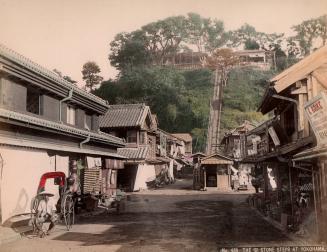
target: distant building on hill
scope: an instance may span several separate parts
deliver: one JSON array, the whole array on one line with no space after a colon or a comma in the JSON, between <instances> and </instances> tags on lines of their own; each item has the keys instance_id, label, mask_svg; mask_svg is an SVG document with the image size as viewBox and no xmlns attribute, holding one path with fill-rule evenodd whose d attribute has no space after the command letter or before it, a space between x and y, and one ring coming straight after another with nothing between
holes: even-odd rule
<instances>
[{"instance_id":1,"label":"distant building on hill","mask_svg":"<svg viewBox=\"0 0 327 252\"><path fill-rule=\"evenodd\" d=\"M167 55L163 60L162 65L165 66L172 66L180 70L192 70L199 69L204 67L202 62L209 54L202 52L180 52L182 53L171 54ZM275 56L274 52L267 51L263 50L240 50L235 52L239 57L240 61L239 66L251 66L256 67L263 70L269 70L270 68L275 66Z\"/></svg>"},{"instance_id":2,"label":"distant building on hill","mask_svg":"<svg viewBox=\"0 0 327 252\"><path fill-rule=\"evenodd\" d=\"M240 61L239 65L242 66L251 66L259 68L263 70L269 70L270 68L275 66L275 53L273 52L262 50L240 50L242 51L238 51L234 52L238 55Z\"/></svg>"}]
</instances>

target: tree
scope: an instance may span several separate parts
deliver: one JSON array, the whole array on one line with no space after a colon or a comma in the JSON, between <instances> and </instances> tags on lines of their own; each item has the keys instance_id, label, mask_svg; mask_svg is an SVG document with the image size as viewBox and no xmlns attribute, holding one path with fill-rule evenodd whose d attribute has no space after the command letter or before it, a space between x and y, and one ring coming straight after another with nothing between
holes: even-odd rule
<instances>
[{"instance_id":1,"label":"tree","mask_svg":"<svg viewBox=\"0 0 327 252\"><path fill-rule=\"evenodd\" d=\"M185 16L174 16L144 25L141 29L128 33L120 33L116 35L114 40L110 43L111 49L109 56L109 60L113 66L120 70L125 70L134 66L142 66L150 64L161 65L166 55L177 52L181 43L187 35L187 22Z\"/></svg>"},{"instance_id":2,"label":"tree","mask_svg":"<svg viewBox=\"0 0 327 252\"><path fill-rule=\"evenodd\" d=\"M144 33L146 39L145 40L146 44L145 45L146 49L151 56L151 62L157 65L161 65L166 55L177 52L182 41L187 35L187 22L185 16L174 16L145 25L141 29Z\"/></svg>"},{"instance_id":3,"label":"tree","mask_svg":"<svg viewBox=\"0 0 327 252\"><path fill-rule=\"evenodd\" d=\"M260 49L260 45L254 40L250 39L248 39L245 41L244 48L246 50L251 50Z\"/></svg>"},{"instance_id":4,"label":"tree","mask_svg":"<svg viewBox=\"0 0 327 252\"><path fill-rule=\"evenodd\" d=\"M226 42L227 34L224 30L223 22L218 20L212 20L209 18L203 18L199 15L194 13L189 13L187 17L183 16L174 16L144 25L138 30L128 33L120 33L116 35L114 40L110 43L111 49L109 56L110 63L119 70L122 71L135 67L154 65L159 66L163 64L166 57L182 50L190 50L188 46L195 46L198 51L211 51L215 48L222 46Z\"/></svg>"},{"instance_id":5,"label":"tree","mask_svg":"<svg viewBox=\"0 0 327 252\"><path fill-rule=\"evenodd\" d=\"M146 44L144 35L142 31L138 30L131 33L120 33L116 35L114 40L110 43L111 51L109 55L109 59L112 66L116 67L118 70L122 71L125 69L129 69L134 67L132 66L140 66L145 65L148 63L150 56L146 49L145 44Z\"/></svg>"},{"instance_id":6,"label":"tree","mask_svg":"<svg viewBox=\"0 0 327 252\"><path fill-rule=\"evenodd\" d=\"M101 72L101 71L99 67L95 62L89 61L84 64L83 66L82 73L84 82L85 80L86 86L85 84L85 89L89 89L89 91L93 91L96 85L98 85L103 79L104 78L97 74Z\"/></svg>"},{"instance_id":7,"label":"tree","mask_svg":"<svg viewBox=\"0 0 327 252\"><path fill-rule=\"evenodd\" d=\"M238 57L231 49L227 48L218 48L213 51L210 56L209 56L205 59L204 64L205 66L218 72L219 72L220 75L224 84L225 85L226 85L228 72L239 62L239 58Z\"/></svg>"},{"instance_id":8,"label":"tree","mask_svg":"<svg viewBox=\"0 0 327 252\"><path fill-rule=\"evenodd\" d=\"M226 42L228 33L225 32L223 22L219 20L212 20L209 18L202 18L199 14L193 13L187 13L187 35L185 39L185 42L189 43L196 46L198 52L211 51L216 48L223 46Z\"/></svg>"},{"instance_id":9,"label":"tree","mask_svg":"<svg viewBox=\"0 0 327 252\"><path fill-rule=\"evenodd\" d=\"M307 55L312 52L314 44L315 45L319 47L326 44L327 36L327 15L325 15L317 18L304 21L300 24L293 26L292 28L296 33L296 34L292 39L293 41L297 41L298 42L301 49L301 54L302 56Z\"/></svg>"}]
</instances>

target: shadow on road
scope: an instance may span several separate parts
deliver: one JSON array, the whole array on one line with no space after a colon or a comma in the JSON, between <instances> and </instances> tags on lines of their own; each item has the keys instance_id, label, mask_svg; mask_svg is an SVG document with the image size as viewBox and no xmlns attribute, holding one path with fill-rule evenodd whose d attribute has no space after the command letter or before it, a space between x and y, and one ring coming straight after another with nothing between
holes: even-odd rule
<instances>
[{"instance_id":1,"label":"shadow on road","mask_svg":"<svg viewBox=\"0 0 327 252\"><path fill-rule=\"evenodd\" d=\"M83 222L79 226L79 230L83 230L83 225L87 225L101 223L109 226L107 229L100 233L74 232L67 232L53 239L63 241L76 241L81 242L83 246L106 245L121 245L119 251L135 251L136 247L155 246L166 251L181 251L179 250L199 251L200 246L203 250L207 246L211 247L256 245L263 244L279 244L290 240L278 230L262 219L244 203L233 204L233 201L212 199L213 200L188 200L180 201L173 203L178 211L158 212L148 212L126 213L119 216L110 216L106 218L99 216L92 218L81 220Z\"/></svg>"}]
</instances>

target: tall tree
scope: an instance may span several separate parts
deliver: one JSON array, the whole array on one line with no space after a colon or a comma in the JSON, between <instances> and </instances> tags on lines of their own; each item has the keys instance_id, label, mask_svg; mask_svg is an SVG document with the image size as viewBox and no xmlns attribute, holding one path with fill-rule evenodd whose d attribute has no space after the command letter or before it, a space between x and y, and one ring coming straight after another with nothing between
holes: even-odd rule
<instances>
[{"instance_id":1,"label":"tall tree","mask_svg":"<svg viewBox=\"0 0 327 252\"><path fill-rule=\"evenodd\" d=\"M177 52L182 41L187 35L187 22L185 16L174 16L145 25L140 29L143 31L146 38L145 40L146 44L145 45L147 50L152 57L152 62L158 65L162 64L164 58L169 54L175 53Z\"/></svg>"},{"instance_id":2,"label":"tall tree","mask_svg":"<svg viewBox=\"0 0 327 252\"><path fill-rule=\"evenodd\" d=\"M111 51L109 55L109 59L112 65L121 71L132 68L133 66L162 65L166 57L185 49L189 50L189 46L195 46L198 51L211 51L215 48L222 46L226 40L227 34L224 30L223 22L218 20L212 20L208 18L203 18L199 15L194 13L189 13L187 17L183 16L174 16L144 25L138 30L128 33L123 33L117 34L114 40L110 43Z\"/></svg>"},{"instance_id":3,"label":"tall tree","mask_svg":"<svg viewBox=\"0 0 327 252\"><path fill-rule=\"evenodd\" d=\"M283 39L284 34L271 33L271 34L256 31L255 27L248 24L243 24L240 28L236 30L231 32L230 38L230 42L227 44L231 47L241 47L245 49L261 49L269 51L274 51L278 47L279 47Z\"/></svg>"},{"instance_id":4,"label":"tall tree","mask_svg":"<svg viewBox=\"0 0 327 252\"><path fill-rule=\"evenodd\" d=\"M84 64L83 67L82 71L83 79L85 82L85 89L89 89L90 92L94 90L95 86L99 84L103 79L104 78L99 75L98 75L101 71L99 67L95 62L89 61Z\"/></svg>"},{"instance_id":5,"label":"tall tree","mask_svg":"<svg viewBox=\"0 0 327 252\"><path fill-rule=\"evenodd\" d=\"M227 76L230 70L239 62L239 58L237 56L231 49L227 48L221 48L213 51L210 56L207 57L204 62L204 65L209 68L214 70L219 73L221 77L224 84L225 86L227 81Z\"/></svg>"},{"instance_id":6,"label":"tall tree","mask_svg":"<svg viewBox=\"0 0 327 252\"><path fill-rule=\"evenodd\" d=\"M150 56L145 46L146 45L145 36L141 30L139 30L129 33L120 33L116 35L114 40L110 43L111 51L109 55L109 59L112 66L116 67L120 71L124 70L129 70L135 66L139 66L146 65L149 60Z\"/></svg>"},{"instance_id":7,"label":"tall tree","mask_svg":"<svg viewBox=\"0 0 327 252\"><path fill-rule=\"evenodd\" d=\"M212 20L209 18L202 18L199 14L193 13L187 13L187 24L188 22L187 31L187 35L185 39L185 42L196 46L198 52L211 51L216 48L223 46L226 43L228 35L225 31L223 22L219 20Z\"/></svg>"},{"instance_id":8,"label":"tall tree","mask_svg":"<svg viewBox=\"0 0 327 252\"><path fill-rule=\"evenodd\" d=\"M301 55L307 55L313 50L315 46L319 47L326 44L327 36L327 15L322 16L317 18L304 21L300 24L293 26L292 28L296 33L296 35L292 38L293 40L298 42L301 49Z\"/></svg>"}]
</instances>

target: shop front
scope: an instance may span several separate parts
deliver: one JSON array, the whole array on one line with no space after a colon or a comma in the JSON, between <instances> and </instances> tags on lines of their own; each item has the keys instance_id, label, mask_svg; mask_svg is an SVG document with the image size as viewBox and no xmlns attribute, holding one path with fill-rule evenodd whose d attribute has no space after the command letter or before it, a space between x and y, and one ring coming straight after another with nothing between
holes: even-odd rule
<instances>
[{"instance_id":1,"label":"shop front","mask_svg":"<svg viewBox=\"0 0 327 252\"><path fill-rule=\"evenodd\" d=\"M220 190L226 190L231 189L231 170L230 166L233 164L233 160L229 158L219 154L212 154L214 155L207 156L201 159L200 164L203 171L202 175L204 183L204 189L208 189L212 188Z\"/></svg>"},{"instance_id":2,"label":"shop front","mask_svg":"<svg viewBox=\"0 0 327 252\"><path fill-rule=\"evenodd\" d=\"M297 211L300 221L303 233L309 233L311 232L318 241L327 241L327 225L326 227L327 219L327 146L318 146L294 155L293 162L294 166L295 166L302 170L304 175L299 178L301 179L299 188L298 199L299 207ZM312 228L308 228L308 224L313 223L317 224ZM312 179L311 180L307 178L306 174L311 174Z\"/></svg>"}]
</instances>

